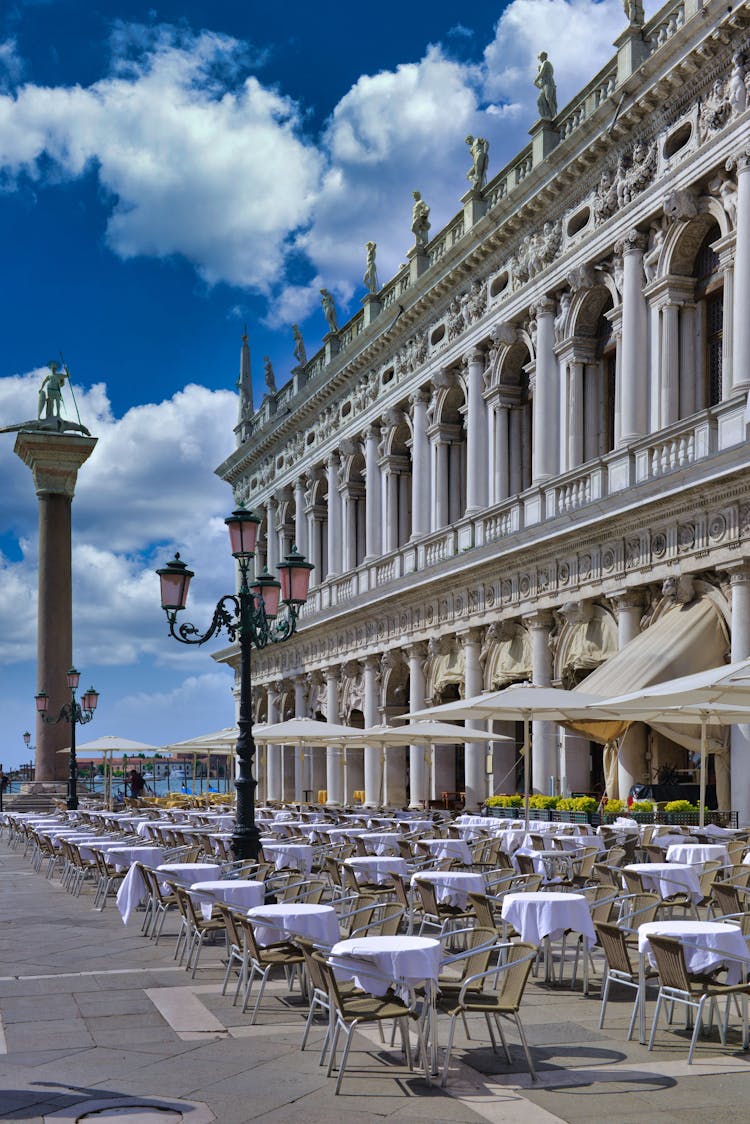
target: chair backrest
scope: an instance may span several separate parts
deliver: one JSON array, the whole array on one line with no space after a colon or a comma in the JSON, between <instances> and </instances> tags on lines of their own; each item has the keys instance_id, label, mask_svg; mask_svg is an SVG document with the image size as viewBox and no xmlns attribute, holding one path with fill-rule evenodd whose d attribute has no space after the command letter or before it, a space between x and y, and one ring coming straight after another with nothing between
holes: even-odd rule
<instances>
[{"instance_id":1,"label":"chair backrest","mask_svg":"<svg viewBox=\"0 0 750 1124\"><path fill-rule=\"evenodd\" d=\"M600 885L595 887L592 897L589 890L586 895L590 903L592 920L595 923L600 922L609 922L615 902L614 900L613 887L606 885Z\"/></svg>"},{"instance_id":2,"label":"chair backrest","mask_svg":"<svg viewBox=\"0 0 750 1124\"><path fill-rule=\"evenodd\" d=\"M431 881L415 878L414 884L418 892L424 913L431 916L438 917L439 911L435 887Z\"/></svg>"},{"instance_id":3,"label":"chair backrest","mask_svg":"<svg viewBox=\"0 0 750 1124\"><path fill-rule=\"evenodd\" d=\"M313 952L311 955L317 962L323 986L323 990L327 991L330 1000L333 1005L339 1012L343 1013L343 1003L333 968L327 962L325 958L319 952Z\"/></svg>"},{"instance_id":4,"label":"chair backrest","mask_svg":"<svg viewBox=\"0 0 750 1124\"><path fill-rule=\"evenodd\" d=\"M733 865L742 863L743 858L748 849L746 841L742 840L736 840L728 843L727 848L728 854L730 861Z\"/></svg>"},{"instance_id":5,"label":"chair backrest","mask_svg":"<svg viewBox=\"0 0 750 1124\"><path fill-rule=\"evenodd\" d=\"M539 890L542 884L543 878L542 874L521 874L512 881L510 888L511 892L535 892Z\"/></svg>"},{"instance_id":6,"label":"chair backrest","mask_svg":"<svg viewBox=\"0 0 750 1124\"><path fill-rule=\"evenodd\" d=\"M315 947L312 942L304 938L296 938L295 943L299 948L303 955L308 976L313 989L328 995L328 989L326 977L321 967L322 956L316 953Z\"/></svg>"},{"instance_id":7,"label":"chair backrest","mask_svg":"<svg viewBox=\"0 0 750 1124\"><path fill-rule=\"evenodd\" d=\"M333 885L340 888L342 887L342 880L341 869L336 859L327 855L324 859L324 870L330 879Z\"/></svg>"},{"instance_id":8,"label":"chair backrest","mask_svg":"<svg viewBox=\"0 0 750 1124\"><path fill-rule=\"evenodd\" d=\"M307 879L304 891L297 896L296 900L308 904L319 904L328 888L326 883L318 879Z\"/></svg>"},{"instance_id":9,"label":"chair backrest","mask_svg":"<svg viewBox=\"0 0 750 1124\"><path fill-rule=\"evenodd\" d=\"M641 924L653 922L655 918L662 901L658 894L647 892L636 894L629 898L623 900L619 924L627 928L636 928Z\"/></svg>"},{"instance_id":10,"label":"chair backrest","mask_svg":"<svg viewBox=\"0 0 750 1124\"><path fill-rule=\"evenodd\" d=\"M230 944L234 945L238 948L242 948L242 936L238 922L238 914L223 902L216 902L216 908L223 921Z\"/></svg>"},{"instance_id":11,"label":"chair backrest","mask_svg":"<svg viewBox=\"0 0 750 1124\"><path fill-rule=\"evenodd\" d=\"M529 837L531 847L535 850L546 850L546 843L544 837L540 834L530 832Z\"/></svg>"},{"instance_id":12,"label":"chair backrest","mask_svg":"<svg viewBox=\"0 0 750 1124\"><path fill-rule=\"evenodd\" d=\"M750 865L740 864L730 866L725 869L721 880L724 882L730 882L736 886L743 887L748 887L750 884Z\"/></svg>"},{"instance_id":13,"label":"chair backrest","mask_svg":"<svg viewBox=\"0 0 750 1124\"><path fill-rule=\"evenodd\" d=\"M533 857L529 855L517 854L516 856L516 860L519 872L524 875L532 875L536 873Z\"/></svg>"},{"instance_id":14,"label":"chair backrest","mask_svg":"<svg viewBox=\"0 0 750 1124\"><path fill-rule=\"evenodd\" d=\"M626 857L626 852L625 848L618 845L613 845L606 854L606 861L607 865L617 867L621 866Z\"/></svg>"},{"instance_id":15,"label":"chair backrest","mask_svg":"<svg viewBox=\"0 0 750 1124\"><path fill-rule=\"evenodd\" d=\"M630 960L625 931L614 924L606 922L597 922L595 926L599 941L602 947L608 968L633 978L634 970Z\"/></svg>"},{"instance_id":16,"label":"chair backrest","mask_svg":"<svg viewBox=\"0 0 750 1124\"><path fill-rule=\"evenodd\" d=\"M397 902L387 902L375 908L378 916L367 924L366 935L394 936L398 934L405 912L402 906Z\"/></svg>"},{"instance_id":17,"label":"chair backrest","mask_svg":"<svg viewBox=\"0 0 750 1124\"><path fill-rule=\"evenodd\" d=\"M584 848L582 852L578 852L580 856L578 870L578 878L590 878L593 872L593 868L598 855L598 850L595 848Z\"/></svg>"},{"instance_id":18,"label":"chair backrest","mask_svg":"<svg viewBox=\"0 0 750 1124\"><path fill-rule=\"evenodd\" d=\"M411 844L406 839L400 839L397 844L400 857L404 858L407 862L411 862L413 857Z\"/></svg>"},{"instance_id":19,"label":"chair backrest","mask_svg":"<svg viewBox=\"0 0 750 1124\"><path fill-rule=\"evenodd\" d=\"M592 878L610 889L617 889L619 885L618 879L613 868L602 862L597 862L593 864L592 873Z\"/></svg>"},{"instance_id":20,"label":"chair backrest","mask_svg":"<svg viewBox=\"0 0 750 1124\"><path fill-rule=\"evenodd\" d=\"M500 967L496 990L503 1002L507 1004L516 1012L520 1006L527 980L533 963L538 953L537 946L523 941L507 946L507 956L505 964Z\"/></svg>"},{"instance_id":21,"label":"chair backrest","mask_svg":"<svg viewBox=\"0 0 750 1124\"><path fill-rule=\"evenodd\" d=\"M508 854L504 851L501 838L495 838L490 844L488 855L488 861L496 868L513 869L512 863Z\"/></svg>"},{"instance_id":22,"label":"chair backrest","mask_svg":"<svg viewBox=\"0 0 750 1124\"><path fill-rule=\"evenodd\" d=\"M460 979L464 980L486 971L489 965L498 943L498 934L495 925L485 926L479 924L467 936L467 949L468 953L461 963Z\"/></svg>"},{"instance_id":23,"label":"chair backrest","mask_svg":"<svg viewBox=\"0 0 750 1124\"><path fill-rule=\"evenodd\" d=\"M393 890L395 898L399 905L406 911L410 909L410 904L406 887L403 878L399 875L394 873L390 876L392 880Z\"/></svg>"},{"instance_id":24,"label":"chair backrest","mask_svg":"<svg viewBox=\"0 0 750 1124\"><path fill-rule=\"evenodd\" d=\"M342 887L346 890L352 893L359 893L359 884L353 869L344 865L340 868L342 881Z\"/></svg>"},{"instance_id":25,"label":"chair backrest","mask_svg":"<svg viewBox=\"0 0 750 1124\"><path fill-rule=\"evenodd\" d=\"M630 893L644 893L644 888L642 878L640 873L623 869L622 874L627 888Z\"/></svg>"},{"instance_id":26,"label":"chair backrest","mask_svg":"<svg viewBox=\"0 0 750 1124\"><path fill-rule=\"evenodd\" d=\"M711 887L713 882L722 866L721 862L717 860L711 860L703 863L703 869L699 876L699 884L703 898L707 899L711 897Z\"/></svg>"},{"instance_id":27,"label":"chair backrest","mask_svg":"<svg viewBox=\"0 0 750 1124\"><path fill-rule=\"evenodd\" d=\"M237 915L237 921L238 927L242 934L249 956L259 964L262 960L262 950L258 943L252 922L246 915Z\"/></svg>"},{"instance_id":28,"label":"chair backrest","mask_svg":"<svg viewBox=\"0 0 750 1124\"><path fill-rule=\"evenodd\" d=\"M710 887L711 895L715 901L719 911L722 916L742 913L744 909L736 886L725 882L713 882Z\"/></svg>"},{"instance_id":29,"label":"chair backrest","mask_svg":"<svg viewBox=\"0 0 750 1124\"><path fill-rule=\"evenodd\" d=\"M473 908L477 918L478 925L487 929L496 927L493 908L489 898L485 894L469 892L468 899Z\"/></svg>"},{"instance_id":30,"label":"chair backrest","mask_svg":"<svg viewBox=\"0 0 750 1124\"><path fill-rule=\"evenodd\" d=\"M647 861L661 863L665 861L665 853L664 849L654 844L643 844L642 849L647 859Z\"/></svg>"},{"instance_id":31,"label":"chair backrest","mask_svg":"<svg viewBox=\"0 0 750 1124\"><path fill-rule=\"evenodd\" d=\"M358 856L365 857L367 856L368 852L364 842L358 835L354 840L355 851Z\"/></svg>"},{"instance_id":32,"label":"chair backrest","mask_svg":"<svg viewBox=\"0 0 750 1124\"><path fill-rule=\"evenodd\" d=\"M653 824L649 825L644 825L642 831L642 845L650 844L654 836L655 828Z\"/></svg>"},{"instance_id":33,"label":"chair backrest","mask_svg":"<svg viewBox=\"0 0 750 1124\"><path fill-rule=\"evenodd\" d=\"M684 951L681 942L677 939L654 934L649 937L649 942L656 964L657 970L662 986L682 991L691 994L691 987L684 956Z\"/></svg>"}]
</instances>

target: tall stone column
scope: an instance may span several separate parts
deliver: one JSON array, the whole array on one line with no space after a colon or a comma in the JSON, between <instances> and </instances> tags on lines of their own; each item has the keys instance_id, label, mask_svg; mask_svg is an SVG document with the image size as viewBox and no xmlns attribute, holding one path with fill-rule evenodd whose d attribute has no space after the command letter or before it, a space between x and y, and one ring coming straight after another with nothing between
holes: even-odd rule
<instances>
[{"instance_id":1,"label":"tall stone column","mask_svg":"<svg viewBox=\"0 0 750 1124\"><path fill-rule=\"evenodd\" d=\"M484 375L485 359L484 352L477 348L473 348L466 357L467 371L466 375L467 389L467 418L466 422L468 454L467 463L467 498L466 515L472 515L484 510L488 504L488 433L487 408L484 396Z\"/></svg>"},{"instance_id":2,"label":"tall stone column","mask_svg":"<svg viewBox=\"0 0 750 1124\"><path fill-rule=\"evenodd\" d=\"M371 562L380 557L382 552L381 531L381 493L380 470L378 462L378 449L379 427L371 424L364 432L365 477L367 490L365 542L366 550L365 562Z\"/></svg>"},{"instance_id":3,"label":"tall stone column","mask_svg":"<svg viewBox=\"0 0 750 1124\"><path fill-rule=\"evenodd\" d=\"M282 799L282 773L280 749L278 745L268 744L267 749L267 800L272 801L278 801ZM267 687L267 712L269 724L278 722L280 718L279 704L280 700L280 692L277 684Z\"/></svg>"},{"instance_id":4,"label":"tall stone column","mask_svg":"<svg viewBox=\"0 0 750 1124\"><path fill-rule=\"evenodd\" d=\"M745 562L731 572L731 661L736 662L750 657L750 564ZM750 823L750 724L734 725L731 730L731 808L738 811L740 824Z\"/></svg>"},{"instance_id":5,"label":"tall stone column","mask_svg":"<svg viewBox=\"0 0 750 1124\"><path fill-rule=\"evenodd\" d=\"M343 750L334 746L328 746L326 755L327 804L337 806L342 804L344 791L343 776ZM340 668L334 667L326 670L327 713L326 718L329 723L339 723L339 688Z\"/></svg>"},{"instance_id":6,"label":"tall stone column","mask_svg":"<svg viewBox=\"0 0 750 1124\"><path fill-rule=\"evenodd\" d=\"M310 562L308 536L308 523L306 511L305 486L304 478L300 477L294 483L295 517L295 544L299 552L306 556Z\"/></svg>"},{"instance_id":7,"label":"tall stone column","mask_svg":"<svg viewBox=\"0 0 750 1124\"><path fill-rule=\"evenodd\" d=\"M412 468L411 476L412 490L412 538L417 538L429 532L430 528L430 451L427 433L427 408L429 400L428 390L420 389L410 397L412 431L411 446Z\"/></svg>"},{"instance_id":8,"label":"tall stone column","mask_svg":"<svg viewBox=\"0 0 750 1124\"><path fill-rule=\"evenodd\" d=\"M550 778L556 781L558 772L557 759L555 725L549 722L533 721L532 726L532 787L535 792L547 794ZM551 613L543 611L524 617L531 635L532 681L536 686L550 686L552 681L552 651L550 643L550 637L554 621Z\"/></svg>"},{"instance_id":9,"label":"tall stone column","mask_svg":"<svg viewBox=\"0 0 750 1124\"><path fill-rule=\"evenodd\" d=\"M366 728L379 724L379 699L380 657L371 655L364 659L364 720ZM370 807L379 807L382 802L382 753L381 748L369 745L364 748L364 762L365 806Z\"/></svg>"},{"instance_id":10,"label":"tall stone column","mask_svg":"<svg viewBox=\"0 0 750 1124\"><path fill-rule=\"evenodd\" d=\"M662 309L662 365L660 423L663 428L678 420L679 414L680 351L679 346L679 307L673 302L667 300Z\"/></svg>"},{"instance_id":11,"label":"tall stone column","mask_svg":"<svg viewBox=\"0 0 750 1124\"><path fill-rule=\"evenodd\" d=\"M584 395L583 391L584 375L584 362L575 356L569 364L568 440L566 469L571 469L579 466L584 460Z\"/></svg>"},{"instance_id":12,"label":"tall stone column","mask_svg":"<svg viewBox=\"0 0 750 1124\"><path fill-rule=\"evenodd\" d=\"M544 297L535 307L537 328L536 345L536 364L533 403L533 416L532 475L534 484L556 474L559 470L559 392L558 363L554 351L554 324L555 302Z\"/></svg>"},{"instance_id":13,"label":"tall stone column","mask_svg":"<svg viewBox=\"0 0 750 1124\"><path fill-rule=\"evenodd\" d=\"M311 800L316 794L313 792L311 760L308 767L307 755L312 755L313 747L306 749L299 747L295 751L294 786L294 798L297 803L302 802L305 798L305 791L309 791ZM294 714L296 718L303 718L308 716L307 693L307 678L303 675L298 675L293 679L294 695Z\"/></svg>"},{"instance_id":14,"label":"tall stone column","mask_svg":"<svg viewBox=\"0 0 750 1124\"><path fill-rule=\"evenodd\" d=\"M327 481L327 496L328 518L327 522L328 550L328 576L334 576L341 573L342 559L342 517L338 475L339 459L338 454L331 454L326 461Z\"/></svg>"},{"instance_id":15,"label":"tall stone column","mask_svg":"<svg viewBox=\"0 0 750 1124\"><path fill-rule=\"evenodd\" d=\"M509 424L510 404L498 398L494 408L494 467L493 502L498 503L508 498L510 494L510 439Z\"/></svg>"},{"instance_id":16,"label":"tall stone column","mask_svg":"<svg viewBox=\"0 0 750 1124\"><path fill-rule=\"evenodd\" d=\"M647 727L642 723L633 723L620 741L618 759L618 794L607 794L622 799L627 799L631 786L636 783L642 783L645 765L645 758L648 741ZM622 593L614 595L612 599L617 606L618 646L621 650L640 634L643 609L643 596L640 590L628 590Z\"/></svg>"},{"instance_id":17,"label":"tall stone column","mask_svg":"<svg viewBox=\"0 0 750 1124\"><path fill-rule=\"evenodd\" d=\"M79 469L93 452L97 439L73 434L22 430L17 435L14 451L31 470L38 501L38 555L37 691L45 690L49 698L49 714L56 714L71 697L66 682L66 674L73 664L72 637L71 507ZM57 752L70 744L70 732L67 724L45 724L37 715L36 737L35 778L40 782L64 781L68 774L68 762L65 755Z\"/></svg>"},{"instance_id":18,"label":"tall stone column","mask_svg":"<svg viewBox=\"0 0 750 1124\"><path fill-rule=\"evenodd\" d=\"M750 147L746 146L736 156L727 162L727 169L737 168L737 205L733 303L732 392L750 387L750 318L747 311L750 306Z\"/></svg>"},{"instance_id":19,"label":"tall stone column","mask_svg":"<svg viewBox=\"0 0 750 1124\"><path fill-rule=\"evenodd\" d=\"M406 650L409 663L409 696L411 713L423 709L425 705L425 662L427 655L427 645L423 641L410 645ZM428 798L426 766L427 747L419 745L411 745L409 751L410 808L424 807Z\"/></svg>"},{"instance_id":20,"label":"tall stone column","mask_svg":"<svg viewBox=\"0 0 750 1124\"><path fill-rule=\"evenodd\" d=\"M645 433L647 429L647 388L648 354L647 309L643 289L643 254L646 243L644 236L632 229L615 247L615 252L622 253L623 273L620 401L621 405L621 430L619 443L623 445Z\"/></svg>"},{"instance_id":21,"label":"tall stone column","mask_svg":"<svg viewBox=\"0 0 750 1124\"><path fill-rule=\"evenodd\" d=\"M438 431L431 436L432 460L432 478L431 491L432 495L431 514L431 529L435 531L447 525L448 520L449 502L449 475L448 468L449 446Z\"/></svg>"},{"instance_id":22,"label":"tall stone column","mask_svg":"<svg viewBox=\"0 0 750 1124\"><path fill-rule=\"evenodd\" d=\"M487 747L486 742L465 742L465 806L467 811L473 812L482 805L487 795L487 783L485 765ZM480 661L481 637L479 629L470 629L458 634L463 643L464 661L464 698L470 698L480 694L483 688L483 675ZM467 720L466 725L467 729L478 730L486 729L486 723L478 720Z\"/></svg>"}]
</instances>

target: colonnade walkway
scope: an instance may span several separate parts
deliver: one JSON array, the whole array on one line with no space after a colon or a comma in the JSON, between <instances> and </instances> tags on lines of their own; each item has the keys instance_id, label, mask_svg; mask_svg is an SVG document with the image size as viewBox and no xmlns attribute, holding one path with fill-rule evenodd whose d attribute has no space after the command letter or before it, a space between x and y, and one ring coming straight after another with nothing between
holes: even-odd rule
<instances>
[{"instance_id":1,"label":"colonnade walkway","mask_svg":"<svg viewBox=\"0 0 750 1124\"><path fill-rule=\"evenodd\" d=\"M265 1121L330 1122L345 1118L349 1124L381 1121L549 1124L606 1119L611 1124L712 1120L712 1124L745 1119L750 1098L750 1061L735 1038L723 1049L716 1036L701 1040L693 1066L686 1065L687 1043L683 1036L662 1031L656 1052L625 1039L632 996L611 998L604 1032L597 1030L600 1006L597 980L588 999L567 985L550 987L531 979L524 998L523 1019L541 1079L533 1085L516 1044L511 1068L480 1041L468 1044L460 1031L450 1083L445 1093L408 1070L373 1031L357 1038L341 1096L334 1097L334 1083L318 1065L319 1034L305 1053L300 1051L306 1009L295 992L290 1000L282 983L269 985L256 1026L221 994L223 943L205 946L195 981L173 961L175 921L171 915L159 946L140 935L139 913L126 928L113 905L94 912L90 890L75 899L1 840L0 847L0 1120L32 1122L95 1120L151 1124Z\"/></svg>"}]
</instances>

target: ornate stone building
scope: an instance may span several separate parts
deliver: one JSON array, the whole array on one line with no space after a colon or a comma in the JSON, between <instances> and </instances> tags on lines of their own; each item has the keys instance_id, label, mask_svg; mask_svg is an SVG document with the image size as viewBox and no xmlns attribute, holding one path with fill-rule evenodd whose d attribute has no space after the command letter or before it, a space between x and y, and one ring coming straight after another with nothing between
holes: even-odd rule
<instances>
[{"instance_id":1,"label":"ornate stone building","mask_svg":"<svg viewBox=\"0 0 750 1124\"><path fill-rule=\"evenodd\" d=\"M747 6L674 0L644 26L635 10L610 62L555 118L537 121L528 146L489 182L476 181L455 217L430 240L420 232L404 266L308 359L299 338L292 378L253 412L245 341L236 450L218 470L236 497L262 514L259 561L272 569L294 542L314 563L313 586L297 639L254 658L257 718L273 720L306 713L358 725L383 721L430 704L525 680L586 687L596 693L624 690L750 654L750 482L746 414L750 372L750 59ZM274 799L324 790L332 803L364 788L369 803L419 801L462 789L473 807L491 791L515 791L517 754L512 742L502 742L488 761L483 745L299 754L271 747L260 763L261 790ZM602 747L582 733L537 723L532 777L536 790L590 791L603 783ZM609 792L651 778L660 765L691 769L690 738L642 727L623 740ZM716 744L712 768L724 803L731 773L732 805L750 819L750 740L746 728L734 728L729 749Z\"/></svg>"}]
</instances>

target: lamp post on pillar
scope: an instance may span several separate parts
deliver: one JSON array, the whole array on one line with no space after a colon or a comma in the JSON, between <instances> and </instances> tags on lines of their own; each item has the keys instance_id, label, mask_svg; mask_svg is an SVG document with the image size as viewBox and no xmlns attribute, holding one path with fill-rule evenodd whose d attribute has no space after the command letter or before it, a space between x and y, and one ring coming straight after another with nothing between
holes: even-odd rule
<instances>
[{"instance_id":1,"label":"lamp post on pillar","mask_svg":"<svg viewBox=\"0 0 750 1124\"><path fill-rule=\"evenodd\" d=\"M86 724L93 719L99 696L93 688L89 688L82 697L80 705L76 698L76 691L79 685L80 673L72 667L66 674L66 681L71 694L70 701L62 706L57 717L49 717L47 714L49 699L45 691L41 690L35 697L37 710L40 719L43 723L54 724L64 722L70 724L69 773L67 795L67 809L72 810L78 809L76 743L76 725Z\"/></svg>"},{"instance_id":2,"label":"lamp post on pillar","mask_svg":"<svg viewBox=\"0 0 750 1124\"><path fill-rule=\"evenodd\" d=\"M253 774L255 747L252 733L251 650L286 641L295 633L300 608L306 602L312 565L294 548L279 565L279 582L266 571L249 583L249 566L254 556L260 517L253 512L240 507L224 521L228 525L232 555L239 562L240 588L236 594L225 595L217 603L211 623L204 633L190 623L177 624L177 614L185 609L190 581L194 575L177 554L165 567L157 570L161 584L161 604L167 615L170 635L184 644L202 644L224 630L231 641L239 640L240 649L240 696L237 750L240 770L236 780L237 808L232 847L236 859L258 859L260 835L255 820L255 793L257 782ZM285 612L279 617L280 601L285 607Z\"/></svg>"}]
</instances>

